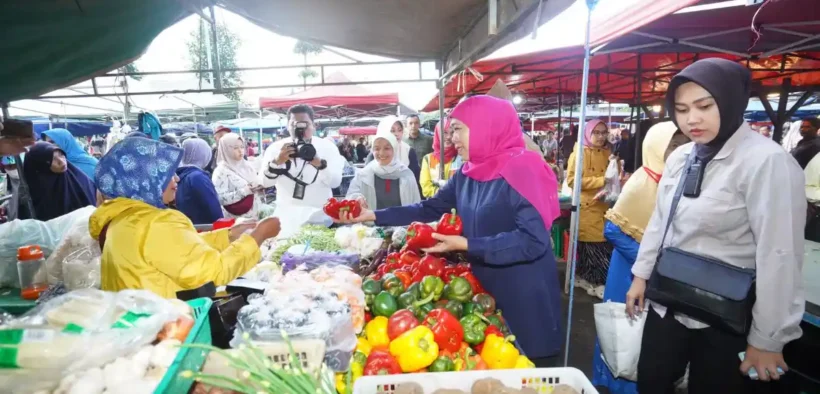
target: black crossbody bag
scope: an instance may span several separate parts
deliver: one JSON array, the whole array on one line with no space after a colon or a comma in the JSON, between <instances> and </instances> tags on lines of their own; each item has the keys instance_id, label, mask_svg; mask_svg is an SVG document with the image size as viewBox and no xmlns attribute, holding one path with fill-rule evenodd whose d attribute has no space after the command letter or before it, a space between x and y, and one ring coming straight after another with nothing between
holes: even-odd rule
<instances>
[{"instance_id":1,"label":"black crossbody bag","mask_svg":"<svg viewBox=\"0 0 820 394\"><path fill-rule=\"evenodd\" d=\"M663 246L684 189L684 184L694 159L693 152L687 160L673 199L663 237L660 246L659 255L647 285L646 298L667 307L670 313L678 312L730 333L744 335L748 333L752 320L752 310L755 300L755 270L737 267L718 260L684 251L678 248Z\"/></svg>"}]
</instances>

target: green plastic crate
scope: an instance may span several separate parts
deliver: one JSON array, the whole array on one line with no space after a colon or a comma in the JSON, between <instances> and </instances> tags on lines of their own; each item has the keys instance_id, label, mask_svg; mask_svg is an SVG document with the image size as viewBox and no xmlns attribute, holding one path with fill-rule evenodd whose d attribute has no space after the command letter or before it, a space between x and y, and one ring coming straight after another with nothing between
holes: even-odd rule
<instances>
[{"instance_id":1,"label":"green plastic crate","mask_svg":"<svg viewBox=\"0 0 820 394\"><path fill-rule=\"evenodd\" d=\"M200 349L181 348L175 359L156 389L154 394L181 394L188 393L194 382L192 378L183 378L179 373L188 370L199 372L207 357L208 352ZM199 298L188 302L192 309L195 322L184 344L198 343L211 345L212 339L208 313L213 303L210 298Z\"/></svg>"},{"instance_id":2,"label":"green plastic crate","mask_svg":"<svg viewBox=\"0 0 820 394\"><path fill-rule=\"evenodd\" d=\"M36 302L32 300L26 300L21 298L20 293L20 289L4 288L0 288L0 309L14 316L18 316L27 312L36 306Z\"/></svg>"}]
</instances>

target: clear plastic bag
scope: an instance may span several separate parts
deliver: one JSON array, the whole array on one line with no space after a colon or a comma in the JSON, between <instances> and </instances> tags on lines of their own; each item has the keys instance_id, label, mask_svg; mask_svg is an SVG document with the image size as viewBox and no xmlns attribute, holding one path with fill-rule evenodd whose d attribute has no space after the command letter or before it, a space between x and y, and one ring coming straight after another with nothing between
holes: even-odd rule
<instances>
[{"instance_id":1,"label":"clear plastic bag","mask_svg":"<svg viewBox=\"0 0 820 394\"><path fill-rule=\"evenodd\" d=\"M344 251L329 252L310 250L303 253L297 252L292 254L290 250L283 254L280 260L284 274L298 267L303 268L309 271L317 268L321 266L333 266L340 265L348 267L352 267L360 262L360 258L358 254Z\"/></svg>"},{"instance_id":2,"label":"clear plastic bag","mask_svg":"<svg viewBox=\"0 0 820 394\"><path fill-rule=\"evenodd\" d=\"M617 156L610 159L610 160L605 173L605 190L606 192L605 201L612 202L616 201L621 191L620 174L620 168Z\"/></svg>"},{"instance_id":3,"label":"clear plastic bag","mask_svg":"<svg viewBox=\"0 0 820 394\"><path fill-rule=\"evenodd\" d=\"M94 210L92 206L82 209L82 215L78 215L51 254L46 260L47 274L47 279L49 284L56 284L64 281L63 271L63 265L68 256L79 250L91 250L94 254L94 250L99 256L99 243L89 235L88 220ZM73 289L70 285L66 287ZM88 212L88 216L84 215Z\"/></svg>"},{"instance_id":4,"label":"clear plastic bag","mask_svg":"<svg viewBox=\"0 0 820 394\"><path fill-rule=\"evenodd\" d=\"M100 288L101 284L101 250L95 240L93 244L74 251L63 260L62 264L62 276L65 287L69 290L73 290L91 288Z\"/></svg>"},{"instance_id":5,"label":"clear plastic bag","mask_svg":"<svg viewBox=\"0 0 820 394\"><path fill-rule=\"evenodd\" d=\"M0 225L0 287L8 287L19 288L19 279L17 273L17 248L28 245L37 245L41 247L45 256L49 257L69 230L75 223L86 222L96 208L89 206L51 220L46 222L31 219L14 221Z\"/></svg>"},{"instance_id":6,"label":"clear plastic bag","mask_svg":"<svg viewBox=\"0 0 820 394\"><path fill-rule=\"evenodd\" d=\"M177 318L179 313L172 303L151 292L142 290L126 290L114 293L91 289L82 289L60 296L38 306L24 315L0 326L0 341L5 347L17 349L13 356L0 358L0 387L14 387L20 392L31 392L54 389L64 376L88 369L101 366L121 356L125 356L154 341L164 324Z\"/></svg>"}]
</instances>

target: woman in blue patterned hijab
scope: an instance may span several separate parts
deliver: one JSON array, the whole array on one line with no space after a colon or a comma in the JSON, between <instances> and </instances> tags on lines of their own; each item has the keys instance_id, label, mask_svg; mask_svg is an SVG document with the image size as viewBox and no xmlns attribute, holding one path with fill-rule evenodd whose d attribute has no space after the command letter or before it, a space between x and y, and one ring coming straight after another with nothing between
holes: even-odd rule
<instances>
[{"instance_id":1,"label":"woman in blue patterned hijab","mask_svg":"<svg viewBox=\"0 0 820 394\"><path fill-rule=\"evenodd\" d=\"M144 202L158 208L164 208L173 201L176 190L176 177L175 172L182 158L182 150L167 144L145 138L126 138L117 144L100 160L95 173L95 183L98 189L107 200L122 197Z\"/></svg>"}]
</instances>

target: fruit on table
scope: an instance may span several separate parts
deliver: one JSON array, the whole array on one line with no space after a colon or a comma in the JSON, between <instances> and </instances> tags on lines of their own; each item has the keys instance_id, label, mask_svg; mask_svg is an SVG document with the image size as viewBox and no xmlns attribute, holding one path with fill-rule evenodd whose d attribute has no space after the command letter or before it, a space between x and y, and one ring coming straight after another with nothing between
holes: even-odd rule
<instances>
[{"instance_id":1,"label":"fruit on table","mask_svg":"<svg viewBox=\"0 0 820 394\"><path fill-rule=\"evenodd\" d=\"M385 291L381 291L375 298L373 302L372 310L375 316L380 316L389 317L398 310L398 305L395 297L391 294Z\"/></svg>"},{"instance_id":2,"label":"fruit on table","mask_svg":"<svg viewBox=\"0 0 820 394\"><path fill-rule=\"evenodd\" d=\"M402 370L398 360L385 350L373 350L367 359L363 372L365 376L378 375L400 374Z\"/></svg>"},{"instance_id":3,"label":"fruit on table","mask_svg":"<svg viewBox=\"0 0 820 394\"><path fill-rule=\"evenodd\" d=\"M486 290L482 287L480 283L473 273L469 271L463 272L457 275L467 280L471 285L474 295L486 293Z\"/></svg>"},{"instance_id":4,"label":"fruit on table","mask_svg":"<svg viewBox=\"0 0 820 394\"><path fill-rule=\"evenodd\" d=\"M419 323L417 319L411 311L404 309L402 309L393 314L388 320L388 336L391 341L398 337L402 334L419 325Z\"/></svg>"},{"instance_id":5,"label":"fruit on table","mask_svg":"<svg viewBox=\"0 0 820 394\"><path fill-rule=\"evenodd\" d=\"M357 340L357 345L355 349L356 352L360 352L365 355L363 356L368 356L369 354L372 350L372 345L368 342L367 338L362 337L358 337Z\"/></svg>"},{"instance_id":6,"label":"fruit on table","mask_svg":"<svg viewBox=\"0 0 820 394\"><path fill-rule=\"evenodd\" d=\"M436 301L440 299L442 295L444 288L444 283L439 277L428 275L423 278L421 282L419 290L421 300L426 301L424 302Z\"/></svg>"},{"instance_id":7,"label":"fruit on table","mask_svg":"<svg viewBox=\"0 0 820 394\"><path fill-rule=\"evenodd\" d=\"M455 365L452 359L448 357L444 356L440 356L430 365L429 370L431 372L449 372L455 370Z\"/></svg>"},{"instance_id":8,"label":"fruit on table","mask_svg":"<svg viewBox=\"0 0 820 394\"><path fill-rule=\"evenodd\" d=\"M426 303L421 303L421 301L417 301L414 305L407 308L409 310L421 321L426 317L428 313L434 309L434 305L428 302Z\"/></svg>"},{"instance_id":9,"label":"fruit on table","mask_svg":"<svg viewBox=\"0 0 820 394\"><path fill-rule=\"evenodd\" d=\"M520 355L516 361L515 367L513 368L518 369L524 369L535 368L535 364L529 359L525 356L524 355Z\"/></svg>"},{"instance_id":10,"label":"fruit on table","mask_svg":"<svg viewBox=\"0 0 820 394\"><path fill-rule=\"evenodd\" d=\"M383 276L381 283L381 286L383 290L395 297L397 297L406 290L401 281L394 273L388 273Z\"/></svg>"},{"instance_id":11,"label":"fruit on table","mask_svg":"<svg viewBox=\"0 0 820 394\"><path fill-rule=\"evenodd\" d=\"M365 334L367 341L373 348L384 347L388 346L390 342L389 336L387 334L388 318L383 316L378 316L366 324L365 329Z\"/></svg>"},{"instance_id":12,"label":"fruit on table","mask_svg":"<svg viewBox=\"0 0 820 394\"><path fill-rule=\"evenodd\" d=\"M476 308L483 314L488 315L494 313L496 308L496 303L494 298L488 294L477 294L473 296L472 301L476 304Z\"/></svg>"},{"instance_id":13,"label":"fruit on table","mask_svg":"<svg viewBox=\"0 0 820 394\"><path fill-rule=\"evenodd\" d=\"M382 291L382 286L380 282L371 278L366 278L362 285L362 289L365 295L376 295Z\"/></svg>"},{"instance_id":14,"label":"fruit on table","mask_svg":"<svg viewBox=\"0 0 820 394\"><path fill-rule=\"evenodd\" d=\"M461 318L460 323L464 331L464 341L471 345L478 345L485 341L485 335L484 331L487 329L487 325L477 314L465 314L465 316Z\"/></svg>"},{"instance_id":15,"label":"fruit on table","mask_svg":"<svg viewBox=\"0 0 820 394\"><path fill-rule=\"evenodd\" d=\"M438 358L439 348L435 340L433 332L430 328L420 325L404 333L391 342L389 347L391 355L395 356L403 372L413 372L429 366Z\"/></svg>"},{"instance_id":16,"label":"fruit on table","mask_svg":"<svg viewBox=\"0 0 820 394\"><path fill-rule=\"evenodd\" d=\"M469 302L473 297L472 285L465 279L460 277L456 277L451 279L450 283L445 286L443 297L449 300L452 300L460 302Z\"/></svg>"},{"instance_id":17,"label":"fruit on table","mask_svg":"<svg viewBox=\"0 0 820 394\"><path fill-rule=\"evenodd\" d=\"M413 222L408 228L406 238L406 248L409 250L416 250L429 248L434 246L439 242L431 236L434 232L433 228L425 223Z\"/></svg>"},{"instance_id":18,"label":"fruit on table","mask_svg":"<svg viewBox=\"0 0 820 394\"><path fill-rule=\"evenodd\" d=\"M423 257L419 262L417 268L418 274L422 276L426 276L430 275L438 277L442 277L445 269L445 260L439 257L432 255L428 254Z\"/></svg>"},{"instance_id":19,"label":"fruit on table","mask_svg":"<svg viewBox=\"0 0 820 394\"><path fill-rule=\"evenodd\" d=\"M445 351L456 352L460 349L464 334L462 327L458 320L446 309L441 308L432 310L424 319L423 324L431 329L438 347Z\"/></svg>"},{"instance_id":20,"label":"fruit on table","mask_svg":"<svg viewBox=\"0 0 820 394\"><path fill-rule=\"evenodd\" d=\"M452 300L448 300L442 299L435 303L435 308L443 308L449 311L452 315L458 319L463 315L463 306L461 302Z\"/></svg>"},{"instance_id":21,"label":"fruit on table","mask_svg":"<svg viewBox=\"0 0 820 394\"><path fill-rule=\"evenodd\" d=\"M406 291L400 295L397 299L398 304L400 308L408 308L414 304L419 298L419 283L414 283L407 287Z\"/></svg>"},{"instance_id":22,"label":"fruit on table","mask_svg":"<svg viewBox=\"0 0 820 394\"><path fill-rule=\"evenodd\" d=\"M513 343L515 337L500 337L494 334L489 334L485 341L481 353L481 357L491 369L510 369L514 368L518 360L520 353Z\"/></svg>"}]
</instances>

